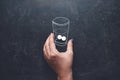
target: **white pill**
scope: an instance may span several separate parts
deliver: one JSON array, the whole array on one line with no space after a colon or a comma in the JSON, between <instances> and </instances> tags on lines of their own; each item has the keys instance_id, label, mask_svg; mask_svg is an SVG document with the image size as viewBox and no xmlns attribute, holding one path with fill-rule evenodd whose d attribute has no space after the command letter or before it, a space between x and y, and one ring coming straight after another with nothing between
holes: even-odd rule
<instances>
[{"instance_id":1,"label":"white pill","mask_svg":"<svg viewBox=\"0 0 120 80\"><path fill-rule=\"evenodd\" d=\"M63 36L59 35L57 37L59 40L63 38L61 37Z\"/></svg>"},{"instance_id":2,"label":"white pill","mask_svg":"<svg viewBox=\"0 0 120 80\"><path fill-rule=\"evenodd\" d=\"M65 41L66 39L66 37L64 35L62 38L62 41Z\"/></svg>"}]
</instances>

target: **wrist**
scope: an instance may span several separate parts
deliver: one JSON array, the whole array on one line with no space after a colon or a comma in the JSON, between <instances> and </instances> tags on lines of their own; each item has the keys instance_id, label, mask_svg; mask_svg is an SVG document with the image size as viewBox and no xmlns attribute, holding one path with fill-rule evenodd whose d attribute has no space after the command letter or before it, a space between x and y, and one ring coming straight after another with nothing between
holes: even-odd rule
<instances>
[{"instance_id":1,"label":"wrist","mask_svg":"<svg viewBox=\"0 0 120 80\"><path fill-rule=\"evenodd\" d=\"M58 80L73 80L72 73L72 71L68 72L66 72L62 74L58 75Z\"/></svg>"}]
</instances>

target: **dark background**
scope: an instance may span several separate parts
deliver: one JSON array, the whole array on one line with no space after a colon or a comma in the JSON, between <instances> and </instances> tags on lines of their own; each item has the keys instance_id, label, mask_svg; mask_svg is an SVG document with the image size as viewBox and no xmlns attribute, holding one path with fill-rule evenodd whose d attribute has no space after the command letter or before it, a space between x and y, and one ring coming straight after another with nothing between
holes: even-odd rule
<instances>
[{"instance_id":1,"label":"dark background","mask_svg":"<svg viewBox=\"0 0 120 80\"><path fill-rule=\"evenodd\" d=\"M0 77L1 75L0 80L56 80L56 75L52 70L47 64L43 57L43 53L42 49L45 41L48 36L52 31L51 22L53 18L60 16L68 17L71 21L69 38L73 38L74 40L74 53L73 72L74 80L120 80L120 68L119 64L120 58L120 7L120 1L118 0L0 0Z\"/></svg>"}]
</instances>

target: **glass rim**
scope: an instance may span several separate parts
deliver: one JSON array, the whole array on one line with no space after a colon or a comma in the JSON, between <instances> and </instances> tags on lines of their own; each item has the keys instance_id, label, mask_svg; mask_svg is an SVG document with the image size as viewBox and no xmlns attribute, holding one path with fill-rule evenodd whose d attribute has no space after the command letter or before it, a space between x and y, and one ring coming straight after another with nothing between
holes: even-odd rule
<instances>
[{"instance_id":1,"label":"glass rim","mask_svg":"<svg viewBox=\"0 0 120 80\"><path fill-rule=\"evenodd\" d=\"M64 17L55 17L52 21L52 23L58 25L62 25L60 26L66 25L70 23L70 20L68 18ZM62 23L58 23L54 21L61 18L67 20L67 22Z\"/></svg>"}]
</instances>

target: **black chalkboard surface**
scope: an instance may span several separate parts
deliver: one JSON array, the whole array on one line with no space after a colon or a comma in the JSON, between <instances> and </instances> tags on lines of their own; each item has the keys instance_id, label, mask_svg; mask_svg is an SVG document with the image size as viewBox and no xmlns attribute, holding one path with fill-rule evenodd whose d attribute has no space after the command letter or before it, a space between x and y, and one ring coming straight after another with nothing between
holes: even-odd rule
<instances>
[{"instance_id":1,"label":"black chalkboard surface","mask_svg":"<svg viewBox=\"0 0 120 80\"><path fill-rule=\"evenodd\" d=\"M70 27L69 39L72 38L74 39L74 51L73 72L74 80L120 80L120 68L119 64L120 58L120 4L119 6L120 1L118 0L0 0L0 71L1 75L0 80L56 80L56 75L48 65L44 59L43 57L43 53L42 49L45 41L49 34L52 32L52 28L51 23L52 19L59 16L67 17L71 20Z\"/></svg>"}]
</instances>

